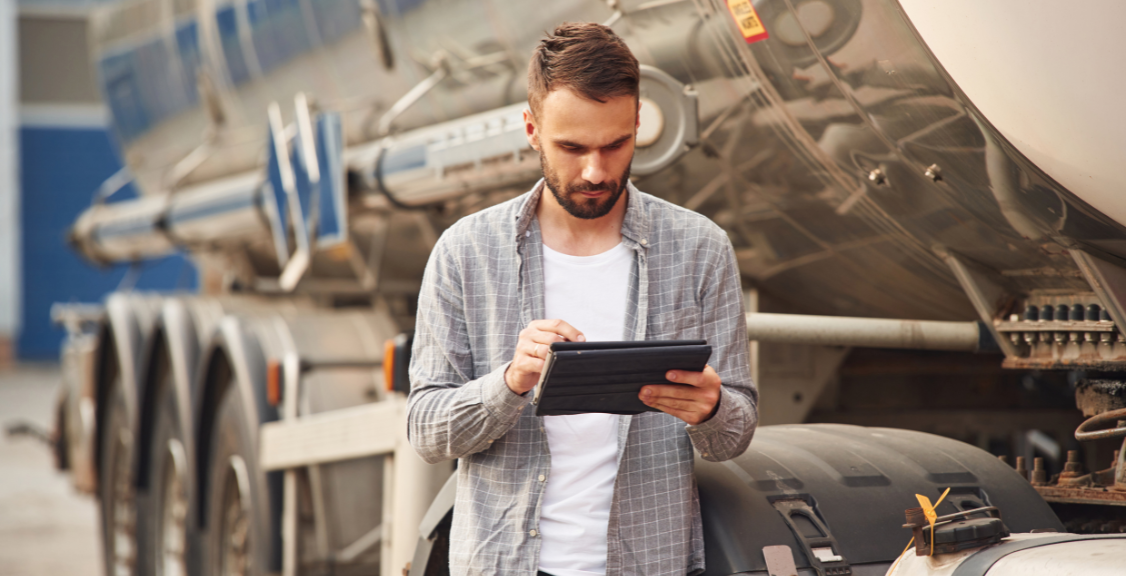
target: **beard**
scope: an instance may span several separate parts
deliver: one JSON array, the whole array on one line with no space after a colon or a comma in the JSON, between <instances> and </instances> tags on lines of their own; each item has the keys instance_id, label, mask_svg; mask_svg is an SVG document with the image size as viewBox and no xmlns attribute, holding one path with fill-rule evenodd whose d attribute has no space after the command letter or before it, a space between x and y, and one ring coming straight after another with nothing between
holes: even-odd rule
<instances>
[{"instance_id":1,"label":"beard","mask_svg":"<svg viewBox=\"0 0 1126 576\"><path fill-rule=\"evenodd\" d=\"M631 160L616 181L604 181L598 184L582 181L578 184L564 185L551 165L546 159L545 155L540 153L541 167L547 187L560 205L572 216L582 219L596 219L607 215L614 207L626 188L630 173ZM609 190L610 194L601 198L586 198L581 195L582 192L596 192Z\"/></svg>"}]
</instances>

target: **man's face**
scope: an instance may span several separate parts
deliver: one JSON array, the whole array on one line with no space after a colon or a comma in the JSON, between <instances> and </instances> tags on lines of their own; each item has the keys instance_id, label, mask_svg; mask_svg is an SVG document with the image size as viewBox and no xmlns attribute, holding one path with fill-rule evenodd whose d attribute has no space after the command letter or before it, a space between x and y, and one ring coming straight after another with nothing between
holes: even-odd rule
<instances>
[{"instance_id":1,"label":"man's face","mask_svg":"<svg viewBox=\"0 0 1126 576\"><path fill-rule=\"evenodd\" d=\"M539 114L534 117L525 112L527 135L533 147L541 152L541 163L546 184L556 202L573 217L584 219L593 219L605 216L613 209L626 186L634 150L634 141L638 120L636 99L632 96L610 98L604 103L587 99L567 88L550 91L541 104Z\"/></svg>"}]
</instances>

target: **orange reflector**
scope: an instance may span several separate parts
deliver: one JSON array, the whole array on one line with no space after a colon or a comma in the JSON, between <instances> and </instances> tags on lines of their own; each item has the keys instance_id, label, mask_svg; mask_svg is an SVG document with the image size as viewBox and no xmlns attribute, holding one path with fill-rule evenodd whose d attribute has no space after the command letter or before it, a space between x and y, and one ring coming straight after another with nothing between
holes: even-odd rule
<instances>
[{"instance_id":1,"label":"orange reflector","mask_svg":"<svg viewBox=\"0 0 1126 576\"><path fill-rule=\"evenodd\" d=\"M389 392L393 391L394 381L394 361L396 349L395 339L386 339L383 360L383 373L385 381L385 390Z\"/></svg>"},{"instance_id":2,"label":"orange reflector","mask_svg":"<svg viewBox=\"0 0 1126 576\"><path fill-rule=\"evenodd\" d=\"M268 360L266 370L266 385L267 399L270 405L277 406L281 400L281 391L282 383L281 364L276 360Z\"/></svg>"}]
</instances>

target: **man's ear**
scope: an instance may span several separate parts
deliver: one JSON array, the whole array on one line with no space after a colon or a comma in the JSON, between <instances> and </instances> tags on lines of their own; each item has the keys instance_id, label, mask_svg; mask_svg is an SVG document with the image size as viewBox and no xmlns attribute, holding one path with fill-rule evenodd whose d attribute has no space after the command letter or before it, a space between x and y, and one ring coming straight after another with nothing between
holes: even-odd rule
<instances>
[{"instance_id":1,"label":"man's ear","mask_svg":"<svg viewBox=\"0 0 1126 576\"><path fill-rule=\"evenodd\" d=\"M535 118L530 109L525 109L523 113L523 120L525 124L525 129L526 137L530 146L537 151L540 151L540 147L538 138L537 129L535 122Z\"/></svg>"}]
</instances>

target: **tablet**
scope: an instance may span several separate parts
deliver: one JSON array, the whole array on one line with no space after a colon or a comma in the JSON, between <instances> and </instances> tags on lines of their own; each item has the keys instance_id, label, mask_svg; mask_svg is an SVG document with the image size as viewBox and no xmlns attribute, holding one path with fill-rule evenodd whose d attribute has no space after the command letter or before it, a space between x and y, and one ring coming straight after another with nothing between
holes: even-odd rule
<instances>
[{"instance_id":1,"label":"tablet","mask_svg":"<svg viewBox=\"0 0 1126 576\"><path fill-rule=\"evenodd\" d=\"M711 354L711 346L702 340L666 341L561 342L552 344L533 398L537 416L592 413L633 414L657 410L642 403L638 396L641 388L649 384L673 384L664 377L668 370L703 371Z\"/></svg>"}]
</instances>

